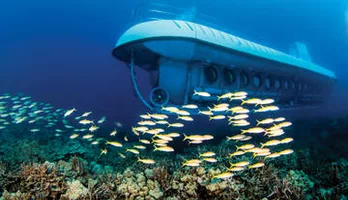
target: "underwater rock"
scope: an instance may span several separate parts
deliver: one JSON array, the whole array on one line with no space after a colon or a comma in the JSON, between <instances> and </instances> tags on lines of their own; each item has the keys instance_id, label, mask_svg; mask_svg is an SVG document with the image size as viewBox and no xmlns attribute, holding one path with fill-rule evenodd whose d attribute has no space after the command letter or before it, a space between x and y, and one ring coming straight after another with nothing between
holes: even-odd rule
<instances>
[{"instance_id":1,"label":"underwater rock","mask_svg":"<svg viewBox=\"0 0 348 200\"><path fill-rule=\"evenodd\" d=\"M65 199L72 200L80 199L86 197L87 197L88 193L88 189L84 186L83 186L79 180L75 180L71 182L69 180L67 183L68 189L64 195L62 195L61 199Z\"/></svg>"}]
</instances>

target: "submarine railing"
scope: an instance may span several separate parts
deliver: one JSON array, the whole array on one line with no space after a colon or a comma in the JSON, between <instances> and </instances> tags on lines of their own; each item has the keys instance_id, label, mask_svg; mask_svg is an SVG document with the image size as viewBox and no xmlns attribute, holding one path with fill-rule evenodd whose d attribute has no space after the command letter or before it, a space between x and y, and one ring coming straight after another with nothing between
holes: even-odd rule
<instances>
[{"instance_id":1,"label":"submarine railing","mask_svg":"<svg viewBox=\"0 0 348 200\"><path fill-rule=\"evenodd\" d=\"M129 64L131 77L133 85L134 88L136 93L139 98L147 108L151 111L153 110L153 107L145 100L140 91L136 80L135 73L134 68L135 70L134 59L134 52L132 48L131 53L131 62Z\"/></svg>"}]
</instances>

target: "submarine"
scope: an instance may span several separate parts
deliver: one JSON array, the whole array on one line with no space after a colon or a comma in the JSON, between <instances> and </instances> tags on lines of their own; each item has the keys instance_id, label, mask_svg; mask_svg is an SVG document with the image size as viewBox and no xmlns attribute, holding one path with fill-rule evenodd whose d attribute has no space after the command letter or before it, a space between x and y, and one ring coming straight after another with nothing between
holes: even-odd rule
<instances>
[{"instance_id":1,"label":"submarine","mask_svg":"<svg viewBox=\"0 0 348 200\"><path fill-rule=\"evenodd\" d=\"M327 101L336 81L336 76L332 71L312 62L306 47L303 43L295 42L289 54L277 50L242 38L232 34L191 20L151 18L130 26L118 39L112 53L115 58L129 65L131 79L137 95L146 107L155 112L163 112L162 106L180 106L186 104L195 104L206 108L210 104L217 103L218 96L228 92L243 91L247 92L249 97L264 98L273 98L279 107L286 108L303 107L323 104ZM156 79L155 84L151 85L152 89L149 94L141 94L136 78L135 67L140 67L153 75ZM194 92L207 92L212 95L208 97L197 96Z\"/></svg>"}]
</instances>

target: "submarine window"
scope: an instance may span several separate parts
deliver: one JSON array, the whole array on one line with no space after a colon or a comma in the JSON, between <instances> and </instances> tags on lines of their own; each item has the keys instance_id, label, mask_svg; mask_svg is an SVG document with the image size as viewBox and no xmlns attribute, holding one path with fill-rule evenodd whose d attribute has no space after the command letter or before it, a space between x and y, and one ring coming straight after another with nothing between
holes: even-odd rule
<instances>
[{"instance_id":1,"label":"submarine window","mask_svg":"<svg viewBox=\"0 0 348 200\"><path fill-rule=\"evenodd\" d=\"M279 80L275 80L274 83L274 85L275 89L279 89L281 85Z\"/></svg>"},{"instance_id":2,"label":"submarine window","mask_svg":"<svg viewBox=\"0 0 348 200\"><path fill-rule=\"evenodd\" d=\"M298 88L297 86L299 92L300 91L302 90L302 84L300 83L298 83Z\"/></svg>"},{"instance_id":3,"label":"submarine window","mask_svg":"<svg viewBox=\"0 0 348 200\"><path fill-rule=\"evenodd\" d=\"M235 81L235 75L232 70L228 69L224 69L223 72L223 74L224 82L229 85L233 84Z\"/></svg>"},{"instance_id":4,"label":"submarine window","mask_svg":"<svg viewBox=\"0 0 348 200\"><path fill-rule=\"evenodd\" d=\"M256 75L255 77L254 75L252 82L253 80L253 85L255 88L259 88L261 84L261 80L260 76Z\"/></svg>"},{"instance_id":5,"label":"submarine window","mask_svg":"<svg viewBox=\"0 0 348 200\"><path fill-rule=\"evenodd\" d=\"M247 86L249 83L249 78L247 74L248 73L242 72L241 75L241 81L243 82L241 82L243 86Z\"/></svg>"},{"instance_id":6,"label":"submarine window","mask_svg":"<svg viewBox=\"0 0 348 200\"><path fill-rule=\"evenodd\" d=\"M271 85L271 82L269 78L267 78L264 80L264 84L266 89L270 89Z\"/></svg>"},{"instance_id":7,"label":"submarine window","mask_svg":"<svg viewBox=\"0 0 348 200\"><path fill-rule=\"evenodd\" d=\"M289 87L289 83L286 79L283 84L284 85L284 89L286 89L286 91Z\"/></svg>"},{"instance_id":8,"label":"submarine window","mask_svg":"<svg viewBox=\"0 0 348 200\"><path fill-rule=\"evenodd\" d=\"M217 81L217 71L215 67L211 66L207 67L204 70L204 75L206 79L209 83L213 83Z\"/></svg>"}]
</instances>

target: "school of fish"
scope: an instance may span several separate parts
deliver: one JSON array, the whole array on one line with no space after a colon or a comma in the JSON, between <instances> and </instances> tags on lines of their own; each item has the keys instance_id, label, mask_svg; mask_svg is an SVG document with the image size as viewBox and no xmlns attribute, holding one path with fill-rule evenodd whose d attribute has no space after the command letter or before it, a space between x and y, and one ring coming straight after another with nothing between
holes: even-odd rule
<instances>
[{"instance_id":1,"label":"school of fish","mask_svg":"<svg viewBox=\"0 0 348 200\"><path fill-rule=\"evenodd\" d=\"M194 113L207 116L207 121L226 120L226 126L241 127L240 131L234 134L226 136L228 142L235 146L235 150L227 155L218 155L212 151L201 152L194 158L187 159L182 163L182 167L196 167L206 163L218 163L227 158L231 166L226 171L211 178L222 179L231 177L235 174L249 169L262 168L268 160L294 153L292 149L274 150L294 141L289 137L285 137L285 129L293 124L282 117L269 117L252 121L248 120L250 115L254 113L270 113L279 110L279 106L271 105L276 102L272 99L247 98L247 92L240 91L238 92L228 92L216 97L216 103L208 106L204 109L196 104L188 104L180 106L162 106L161 112L140 114L140 119L130 132L136 136L138 141L131 147L125 148L123 143L128 142L128 135L126 134L122 141L113 139L123 125L119 122L115 122L115 127L110 132L108 138L102 137L97 137L100 126L108 119L104 116L97 120L91 118L93 112L79 112L75 107L67 110L54 109L53 105L32 101L30 96L22 94L13 96L7 93L0 96L0 131L9 126L27 123L31 133L41 132L41 127L53 129L55 137L68 137L72 140L79 139L86 141L93 145L101 145L100 156L107 154L109 150L115 150L121 158L134 155L140 163L151 165L157 163L154 159L147 157L145 153L141 153L146 149L151 149L156 153L170 153L176 150L171 144L174 140L186 142L190 145L198 145L214 139L214 135L210 133L183 133L182 128L185 124L194 122ZM192 95L197 95L203 98L214 96L208 92L194 91ZM251 141L255 138L264 141L257 144ZM249 154L248 159L238 157Z\"/></svg>"}]
</instances>

